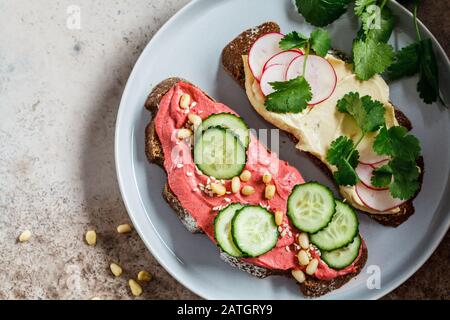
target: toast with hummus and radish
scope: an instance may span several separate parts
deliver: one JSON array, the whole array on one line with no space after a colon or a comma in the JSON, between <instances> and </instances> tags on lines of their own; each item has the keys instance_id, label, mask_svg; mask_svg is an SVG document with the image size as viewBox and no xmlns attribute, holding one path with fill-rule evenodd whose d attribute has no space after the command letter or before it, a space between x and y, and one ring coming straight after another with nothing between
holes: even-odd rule
<instances>
[{"instance_id":1,"label":"toast with hummus and radish","mask_svg":"<svg viewBox=\"0 0 450 320\"><path fill-rule=\"evenodd\" d=\"M332 49L326 30L318 29L312 32L310 38L296 32L285 35L280 32L280 28L275 22L267 22L255 28L244 31L224 48L222 55L222 66L244 89L253 108L266 120L289 134L297 144L296 148L306 153L334 180L347 203L364 212L383 225L396 227L408 219L414 212L413 200L421 188L424 169L419 142L409 131L413 128L407 117L390 103L388 86L381 76L377 75L366 81L359 80L353 73L352 66L343 54Z\"/></svg>"},{"instance_id":2,"label":"toast with hummus and radish","mask_svg":"<svg viewBox=\"0 0 450 320\"><path fill-rule=\"evenodd\" d=\"M356 276L365 265L367 258L367 248L359 233L359 223L357 215L351 206L335 199L332 193L327 187L315 182L305 182L297 169L278 159L277 155L267 150L249 130L247 124L232 109L215 101L200 89L186 81L178 78L169 78L157 85L150 94L145 105L153 116L146 130L146 153L150 162L160 165L167 173L167 183L163 192L163 196L190 232L203 233L218 246L221 258L233 266L260 278L275 275L293 277L298 283L305 296L320 296L340 287Z\"/></svg>"}]
</instances>

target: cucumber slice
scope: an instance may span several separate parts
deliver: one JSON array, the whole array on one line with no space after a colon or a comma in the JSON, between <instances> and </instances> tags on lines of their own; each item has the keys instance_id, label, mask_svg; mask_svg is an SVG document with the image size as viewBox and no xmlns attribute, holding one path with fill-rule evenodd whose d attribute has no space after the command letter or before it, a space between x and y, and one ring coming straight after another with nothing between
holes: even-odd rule
<instances>
[{"instance_id":1,"label":"cucumber slice","mask_svg":"<svg viewBox=\"0 0 450 320\"><path fill-rule=\"evenodd\" d=\"M218 114L214 114L205 119L202 123L202 130L206 130L212 127L220 127L231 130L233 134L237 136L244 147L247 148L249 144L250 140L249 129L247 125L242 118L230 113L220 113Z\"/></svg>"},{"instance_id":2,"label":"cucumber slice","mask_svg":"<svg viewBox=\"0 0 450 320\"><path fill-rule=\"evenodd\" d=\"M228 254L234 257L242 257L243 255L241 251L237 248L233 241L231 230L231 222L234 217L236 212L244 207L241 203L234 203L229 205L218 213L214 223L215 231L215 236L217 243L222 250Z\"/></svg>"},{"instance_id":3,"label":"cucumber slice","mask_svg":"<svg viewBox=\"0 0 450 320\"><path fill-rule=\"evenodd\" d=\"M353 263L358 256L360 251L361 243L361 239L358 234L351 243L347 246L336 250L330 251L323 251L321 254L321 259L331 268L339 270L345 268Z\"/></svg>"},{"instance_id":4,"label":"cucumber slice","mask_svg":"<svg viewBox=\"0 0 450 320\"><path fill-rule=\"evenodd\" d=\"M335 211L335 202L332 191L325 186L315 182L308 183L297 185L292 191L288 199L287 208L287 214L295 227L304 232L314 233L324 228L330 222Z\"/></svg>"},{"instance_id":5,"label":"cucumber slice","mask_svg":"<svg viewBox=\"0 0 450 320\"><path fill-rule=\"evenodd\" d=\"M194 147L194 160L197 166L205 175L213 177L217 179L230 179L241 174L246 164L246 150L237 137L228 130L218 127L213 127L204 131L200 137L196 141Z\"/></svg>"},{"instance_id":6,"label":"cucumber slice","mask_svg":"<svg viewBox=\"0 0 450 320\"><path fill-rule=\"evenodd\" d=\"M232 221L232 234L234 242L241 252L250 257L256 257L268 252L276 245L279 235L278 229L274 219L274 215L264 208L260 206L246 206L235 213L235 216Z\"/></svg>"},{"instance_id":7,"label":"cucumber slice","mask_svg":"<svg viewBox=\"0 0 450 320\"><path fill-rule=\"evenodd\" d=\"M351 243L358 233L359 223L356 213L349 205L337 200L336 201L336 212L327 227L317 233L310 236L310 241L321 250L330 251L341 248Z\"/></svg>"}]
</instances>

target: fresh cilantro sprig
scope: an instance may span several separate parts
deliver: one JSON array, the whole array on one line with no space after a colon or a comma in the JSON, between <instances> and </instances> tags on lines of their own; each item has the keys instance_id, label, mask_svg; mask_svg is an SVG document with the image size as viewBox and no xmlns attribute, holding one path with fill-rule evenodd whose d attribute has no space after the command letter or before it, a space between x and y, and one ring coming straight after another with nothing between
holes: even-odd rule
<instances>
[{"instance_id":1,"label":"fresh cilantro sprig","mask_svg":"<svg viewBox=\"0 0 450 320\"><path fill-rule=\"evenodd\" d=\"M358 93L354 92L346 94L337 104L337 109L341 112L345 113L351 116L361 130L361 135L356 143L346 136L341 136L332 142L327 154L327 160L330 164L334 165L338 168L333 174L336 182L340 185L350 186L355 185L358 181L358 177L355 170L358 164L359 158L358 146L365 137L367 133L376 131L385 124L385 119L384 117L385 111L383 104L378 101L374 101L368 96L360 97Z\"/></svg>"},{"instance_id":2,"label":"fresh cilantro sprig","mask_svg":"<svg viewBox=\"0 0 450 320\"><path fill-rule=\"evenodd\" d=\"M417 160L420 155L421 151L420 143L416 137L408 133L407 129L401 126L395 126L388 129L384 125L376 138L373 147L374 150L377 154L391 157L389 163L373 171L373 176L371 182L373 186L383 188L388 186L392 197L404 200L410 199L418 190L420 186L419 179L420 173L417 164Z\"/></svg>"},{"instance_id":3,"label":"fresh cilantro sprig","mask_svg":"<svg viewBox=\"0 0 450 320\"><path fill-rule=\"evenodd\" d=\"M348 4L352 1L350 0L296 0L296 5L299 13L304 17L306 21L314 25L319 27L323 27L331 23L337 19L346 12Z\"/></svg>"},{"instance_id":4,"label":"fresh cilantro sprig","mask_svg":"<svg viewBox=\"0 0 450 320\"><path fill-rule=\"evenodd\" d=\"M279 47L284 50L299 49L303 49L305 58L303 66L302 75L289 81L281 82L274 82L270 84L275 91L267 96L265 104L268 111L279 113L298 113L304 110L308 106L308 102L312 100L312 93L311 88L304 76L306 69L306 65L311 49L318 55L322 57L326 55L331 46L331 40L328 32L322 29L316 29L311 34L309 38L302 34L295 31L286 35L280 42Z\"/></svg>"}]
</instances>

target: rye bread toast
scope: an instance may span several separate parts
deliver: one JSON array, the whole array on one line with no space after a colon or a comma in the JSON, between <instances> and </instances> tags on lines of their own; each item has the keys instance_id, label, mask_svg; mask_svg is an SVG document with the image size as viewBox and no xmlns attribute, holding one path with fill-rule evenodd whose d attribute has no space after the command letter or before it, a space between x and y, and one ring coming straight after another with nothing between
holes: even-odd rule
<instances>
[{"instance_id":1,"label":"rye bread toast","mask_svg":"<svg viewBox=\"0 0 450 320\"><path fill-rule=\"evenodd\" d=\"M278 24L274 22L267 22L257 27L249 29L243 32L233 40L223 49L222 56L222 64L226 72L239 83L241 87L245 90L245 77L244 66L242 56L247 55L252 45L258 38L267 33L274 32L281 32L280 28ZM412 202L420 190L420 188L414 197L400 206L400 212L393 214L373 214L364 212L381 224L387 226L396 227L403 223L413 214L415 210ZM403 112L395 108L395 115L399 124L411 131L412 125L410 121ZM312 154L305 152L322 171L324 172L334 181L332 173L326 165ZM421 157L416 161L421 170L419 179L421 187L422 185L423 176L424 170L424 165L423 158ZM343 53L336 50L332 50L332 54L348 62L348 58ZM298 142L294 135L288 134L294 142Z\"/></svg>"},{"instance_id":2,"label":"rye bread toast","mask_svg":"<svg viewBox=\"0 0 450 320\"><path fill-rule=\"evenodd\" d=\"M152 119L146 128L145 137L145 148L147 157L150 162L157 164L164 169L164 155L162 147L156 132L154 120L157 113L160 101L167 92L177 83L181 81L188 83L189 82L180 78L169 78L156 85L148 97L145 106L152 114ZM300 284L300 289L305 296L312 297L317 297L339 288L358 275L363 268L367 260L368 254L367 249L365 246L355 267L357 272L341 276L331 280L321 280L307 275L304 283ZM292 278L290 271L278 271L265 268L248 263L238 258L232 257L222 251L220 254L221 259L229 264L258 278L263 278L274 275L286 276ZM184 209L174 193L170 189L167 183L163 191L163 197L174 211L186 228L192 233L203 233L196 223L193 217ZM208 96L211 100L215 100Z\"/></svg>"}]
</instances>

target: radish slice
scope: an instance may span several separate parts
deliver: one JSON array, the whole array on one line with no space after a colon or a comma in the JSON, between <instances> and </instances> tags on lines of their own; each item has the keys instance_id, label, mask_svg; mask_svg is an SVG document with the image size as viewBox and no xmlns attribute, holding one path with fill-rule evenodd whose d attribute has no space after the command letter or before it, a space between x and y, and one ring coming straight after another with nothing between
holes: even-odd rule
<instances>
[{"instance_id":1,"label":"radish slice","mask_svg":"<svg viewBox=\"0 0 450 320\"><path fill-rule=\"evenodd\" d=\"M384 212L397 207L398 207L407 201L399 199L392 197L389 190L374 190L367 187L362 183L358 182L356 186L356 192L358 196L365 206L375 211Z\"/></svg>"},{"instance_id":2,"label":"radish slice","mask_svg":"<svg viewBox=\"0 0 450 320\"><path fill-rule=\"evenodd\" d=\"M371 152L370 154L366 154L360 153L360 157L359 162L362 164L376 166L381 163L384 163L388 161L389 159L386 158L386 156L381 156Z\"/></svg>"},{"instance_id":3,"label":"radish slice","mask_svg":"<svg viewBox=\"0 0 450 320\"><path fill-rule=\"evenodd\" d=\"M276 82L284 81L285 71L286 73L286 66L281 64L274 64L276 65L269 66L263 74L261 78L260 85L261 90L265 96L266 96L270 94L275 91L269 83Z\"/></svg>"},{"instance_id":4,"label":"radish slice","mask_svg":"<svg viewBox=\"0 0 450 320\"><path fill-rule=\"evenodd\" d=\"M311 86L312 94L312 98L309 104L314 105L319 103L325 100L331 96L335 89L337 81L337 77L334 69L330 63L325 59L316 55L309 55L306 64L306 71L305 78ZM294 59L289 66L286 73L286 80L290 80L298 77L302 74L305 56L301 56Z\"/></svg>"},{"instance_id":5,"label":"radish slice","mask_svg":"<svg viewBox=\"0 0 450 320\"><path fill-rule=\"evenodd\" d=\"M284 36L283 34L279 33L269 33L262 36L258 39L255 42L252 46L249 51L249 66L255 78L260 81L263 71L263 69L267 61L276 54L281 52L283 50L279 47L279 43Z\"/></svg>"},{"instance_id":6,"label":"radish slice","mask_svg":"<svg viewBox=\"0 0 450 320\"><path fill-rule=\"evenodd\" d=\"M293 60L294 59L304 54L300 51L294 50L287 50L289 51L284 51L276 54L269 59L266 63L263 69L264 71L269 67L273 65L278 64L285 65L287 69L287 67Z\"/></svg>"},{"instance_id":7,"label":"radish slice","mask_svg":"<svg viewBox=\"0 0 450 320\"><path fill-rule=\"evenodd\" d=\"M385 190L389 188L382 188L374 187L371 182L371 179L373 175L373 170L374 170L380 167L388 162L388 160L382 162L377 165L370 165L359 163L355 170L361 182L367 187L374 190Z\"/></svg>"}]
</instances>

